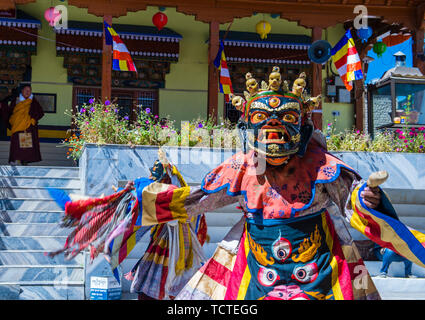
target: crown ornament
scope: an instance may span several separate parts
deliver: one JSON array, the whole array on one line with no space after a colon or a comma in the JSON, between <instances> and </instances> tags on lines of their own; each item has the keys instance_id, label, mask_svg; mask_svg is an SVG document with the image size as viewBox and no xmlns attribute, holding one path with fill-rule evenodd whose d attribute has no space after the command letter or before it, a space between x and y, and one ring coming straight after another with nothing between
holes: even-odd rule
<instances>
[{"instance_id":1,"label":"crown ornament","mask_svg":"<svg viewBox=\"0 0 425 320\"><path fill-rule=\"evenodd\" d=\"M302 72L293 83L291 90L289 88L289 81L282 79L279 66L274 66L270 74L267 82L263 80L260 85L250 72L246 73L245 77L246 81L246 91L244 91L244 97L238 96L231 94L230 97L232 104L236 109L242 112L247 116L248 113L249 103L252 99L266 92L281 94L300 101L303 115L310 115L311 111L318 107L321 101L321 95L314 97L309 97L305 95L305 90L307 83L306 79L307 77L305 72Z\"/></svg>"}]
</instances>

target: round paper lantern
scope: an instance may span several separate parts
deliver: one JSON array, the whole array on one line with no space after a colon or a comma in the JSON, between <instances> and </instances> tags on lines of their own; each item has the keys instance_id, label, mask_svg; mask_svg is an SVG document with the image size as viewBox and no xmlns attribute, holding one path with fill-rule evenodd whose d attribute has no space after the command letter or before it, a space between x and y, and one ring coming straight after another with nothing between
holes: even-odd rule
<instances>
[{"instance_id":1,"label":"round paper lantern","mask_svg":"<svg viewBox=\"0 0 425 320\"><path fill-rule=\"evenodd\" d=\"M46 10L44 14L45 19L49 22L49 25L53 27L59 21L61 17L61 15L60 11L56 10L55 7L51 7L47 9Z\"/></svg>"},{"instance_id":2,"label":"round paper lantern","mask_svg":"<svg viewBox=\"0 0 425 320\"><path fill-rule=\"evenodd\" d=\"M271 30L271 26L269 22L265 21L260 21L256 26L256 32L260 35L261 39L266 39L268 34Z\"/></svg>"},{"instance_id":3,"label":"round paper lantern","mask_svg":"<svg viewBox=\"0 0 425 320\"><path fill-rule=\"evenodd\" d=\"M362 43L368 42L366 41L372 36L373 32L372 28L370 27L366 27L368 28L361 28L357 30L357 34L358 36L362 41Z\"/></svg>"},{"instance_id":4,"label":"round paper lantern","mask_svg":"<svg viewBox=\"0 0 425 320\"><path fill-rule=\"evenodd\" d=\"M156 26L159 31L166 25L168 21L168 16L161 12L159 12L155 14L152 19L153 24Z\"/></svg>"},{"instance_id":5,"label":"round paper lantern","mask_svg":"<svg viewBox=\"0 0 425 320\"><path fill-rule=\"evenodd\" d=\"M378 57L381 57L384 52L385 52L387 48L386 44L381 41L377 42L376 42L373 47L373 52L377 54Z\"/></svg>"}]
</instances>

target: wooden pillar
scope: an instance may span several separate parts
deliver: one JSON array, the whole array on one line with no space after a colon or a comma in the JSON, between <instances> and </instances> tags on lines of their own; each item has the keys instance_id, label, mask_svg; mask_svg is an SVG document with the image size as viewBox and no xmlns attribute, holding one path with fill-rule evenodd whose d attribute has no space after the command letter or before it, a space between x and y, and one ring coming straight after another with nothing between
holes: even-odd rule
<instances>
[{"instance_id":1,"label":"wooden pillar","mask_svg":"<svg viewBox=\"0 0 425 320\"><path fill-rule=\"evenodd\" d=\"M316 96L322 94L322 64L312 63L312 96ZM319 107L313 111L312 116L313 123L315 128L322 130L322 103L320 103ZM313 27L312 32L312 42L322 39L322 27Z\"/></svg>"},{"instance_id":2,"label":"wooden pillar","mask_svg":"<svg viewBox=\"0 0 425 320\"><path fill-rule=\"evenodd\" d=\"M365 106L364 102L365 94L365 81L367 73L368 64L363 62L363 60L367 54L368 45L361 49L359 53L359 57L361 61L363 74L363 78L359 80L355 80L353 88L354 92L354 102L355 124L356 130L363 132L364 130L364 110Z\"/></svg>"},{"instance_id":3,"label":"wooden pillar","mask_svg":"<svg viewBox=\"0 0 425 320\"><path fill-rule=\"evenodd\" d=\"M413 35L412 54L413 52L413 66L419 68L419 69L425 76L425 61L422 60L424 56L424 31L425 29L416 29Z\"/></svg>"},{"instance_id":4,"label":"wooden pillar","mask_svg":"<svg viewBox=\"0 0 425 320\"><path fill-rule=\"evenodd\" d=\"M219 22L215 21L211 21L209 27L209 37L208 60L208 97L207 112L208 118L213 117L216 123L218 116L218 106L219 76L217 68L214 65L214 60L218 52L219 48Z\"/></svg>"},{"instance_id":5,"label":"wooden pillar","mask_svg":"<svg viewBox=\"0 0 425 320\"><path fill-rule=\"evenodd\" d=\"M102 63L102 76L101 99L103 102L108 99L111 99L112 65L112 45L106 45L105 40L105 31L103 27L103 40ZM112 15L104 15L103 19L108 25L112 26Z\"/></svg>"},{"instance_id":6,"label":"wooden pillar","mask_svg":"<svg viewBox=\"0 0 425 320\"><path fill-rule=\"evenodd\" d=\"M364 86L364 82L365 78L358 80L354 81L354 98L355 120L355 125L356 129L362 132L364 131L364 92L365 94Z\"/></svg>"}]
</instances>

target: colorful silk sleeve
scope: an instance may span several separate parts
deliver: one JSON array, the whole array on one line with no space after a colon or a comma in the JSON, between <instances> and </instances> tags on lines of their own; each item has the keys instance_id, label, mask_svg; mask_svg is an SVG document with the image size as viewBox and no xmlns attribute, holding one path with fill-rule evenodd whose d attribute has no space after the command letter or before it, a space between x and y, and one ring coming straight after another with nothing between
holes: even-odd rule
<instances>
[{"instance_id":1,"label":"colorful silk sleeve","mask_svg":"<svg viewBox=\"0 0 425 320\"><path fill-rule=\"evenodd\" d=\"M184 222L188 221L194 217L209 211L213 211L216 209L238 201L237 197L233 197L226 194L225 190L212 194L207 194L198 187L185 186L179 188L174 185L166 184L155 182L144 188L142 194L143 199L142 206L142 226L154 225L174 220Z\"/></svg>"},{"instance_id":2,"label":"colorful silk sleeve","mask_svg":"<svg viewBox=\"0 0 425 320\"><path fill-rule=\"evenodd\" d=\"M358 185L351 194L351 216L348 216L351 226L382 247L388 248L420 266L425 267L425 234L410 228L405 225L399 220L393 207L383 191L381 193L381 204L377 210L366 207L360 194L368 184L364 183Z\"/></svg>"}]
</instances>

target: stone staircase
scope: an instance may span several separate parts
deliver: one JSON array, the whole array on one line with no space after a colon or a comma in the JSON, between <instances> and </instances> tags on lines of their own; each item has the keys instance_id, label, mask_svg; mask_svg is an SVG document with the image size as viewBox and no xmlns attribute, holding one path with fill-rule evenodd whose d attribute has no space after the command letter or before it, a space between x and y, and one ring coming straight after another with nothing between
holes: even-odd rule
<instances>
[{"instance_id":1,"label":"stone staircase","mask_svg":"<svg viewBox=\"0 0 425 320\"><path fill-rule=\"evenodd\" d=\"M58 223L63 215L63 211L49 196L46 187L60 188L69 193L79 193L80 188L79 169L74 167L12 166L0 166L0 299L39 300L75 300L84 299L85 269L85 258L83 253L70 261L65 261L62 254L52 258L47 257L44 252L61 249L70 230L59 228Z\"/></svg>"},{"instance_id":2,"label":"stone staircase","mask_svg":"<svg viewBox=\"0 0 425 320\"><path fill-rule=\"evenodd\" d=\"M67 159L66 152L69 150L65 146L57 142L40 142L40 150L42 158L41 162L34 163L34 165L39 166L46 166L51 167L55 166L68 167L73 167L77 166L76 162L71 159ZM8 165L10 141L0 141L0 165Z\"/></svg>"}]
</instances>

